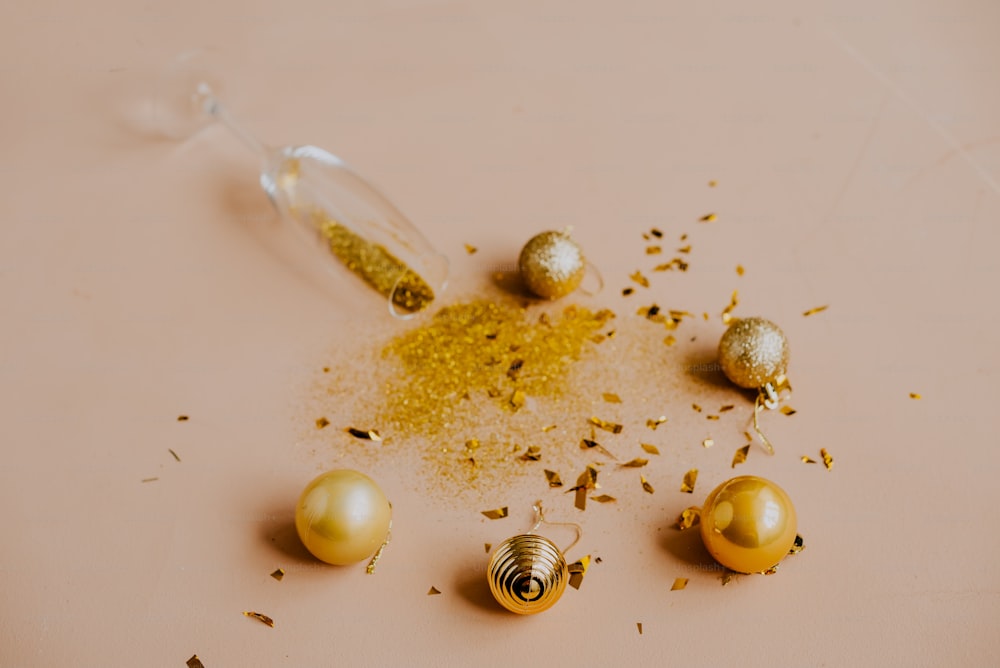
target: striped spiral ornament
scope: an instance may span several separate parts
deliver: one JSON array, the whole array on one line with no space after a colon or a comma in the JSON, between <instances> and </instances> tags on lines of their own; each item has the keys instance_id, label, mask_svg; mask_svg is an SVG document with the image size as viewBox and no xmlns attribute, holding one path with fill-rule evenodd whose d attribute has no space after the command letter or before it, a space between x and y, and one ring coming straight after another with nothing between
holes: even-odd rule
<instances>
[{"instance_id":1,"label":"striped spiral ornament","mask_svg":"<svg viewBox=\"0 0 1000 668\"><path fill-rule=\"evenodd\" d=\"M490 588L497 601L506 609L517 614L535 614L548 609L558 601L565 589L568 579L568 568L562 552L547 538L534 534L521 534L508 539L501 543L492 554L487 571Z\"/></svg>"}]
</instances>

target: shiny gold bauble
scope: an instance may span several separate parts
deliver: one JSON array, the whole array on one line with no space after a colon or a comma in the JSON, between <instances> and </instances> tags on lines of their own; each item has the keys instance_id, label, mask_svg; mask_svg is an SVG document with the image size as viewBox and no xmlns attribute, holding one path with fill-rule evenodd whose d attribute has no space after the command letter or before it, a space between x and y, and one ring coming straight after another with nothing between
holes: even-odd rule
<instances>
[{"instance_id":1,"label":"shiny gold bauble","mask_svg":"<svg viewBox=\"0 0 1000 668\"><path fill-rule=\"evenodd\" d=\"M534 614L546 610L556 603L565 589L568 579L568 567L561 551L547 538L534 534L521 534L508 539L501 543L492 554L487 571L489 586L496 600L506 609L517 614Z\"/></svg>"},{"instance_id":2,"label":"shiny gold bauble","mask_svg":"<svg viewBox=\"0 0 1000 668\"><path fill-rule=\"evenodd\" d=\"M764 572L777 565L789 552L795 541L797 528L795 509L788 495L774 482L755 476L739 476L724 482L711 492L701 510L700 521L702 539L707 549L718 562L729 569L742 573Z\"/></svg>"},{"instance_id":3,"label":"shiny gold bauble","mask_svg":"<svg viewBox=\"0 0 1000 668\"><path fill-rule=\"evenodd\" d=\"M325 473L312 480L302 493L295 510L295 524L299 537L309 552L319 559L330 564L341 565L356 563L372 556L387 538L391 519L391 507L385 495L372 479L357 471L342 469Z\"/></svg>"},{"instance_id":4,"label":"shiny gold bauble","mask_svg":"<svg viewBox=\"0 0 1000 668\"><path fill-rule=\"evenodd\" d=\"M718 354L721 367L726 376L739 387L757 389L777 381L786 373L789 357L789 348L787 340L781 329L774 323L759 317L736 319L724 333L720 341Z\"/></svg>"},{"instance_id":5,"label":"shiny gold bauble","mask_svg":"<svg viewBox=\"0 0 1000 668\"><path fill-rule=\"evenodd\" d=\"M586 270L585 261L581 248L567 233L558 231L548 231L537 235L526 243L519 256L519 269L525 285L535 294L543 298L554 299L567 295L580 285Z\"/></svg>"}]
</instances>

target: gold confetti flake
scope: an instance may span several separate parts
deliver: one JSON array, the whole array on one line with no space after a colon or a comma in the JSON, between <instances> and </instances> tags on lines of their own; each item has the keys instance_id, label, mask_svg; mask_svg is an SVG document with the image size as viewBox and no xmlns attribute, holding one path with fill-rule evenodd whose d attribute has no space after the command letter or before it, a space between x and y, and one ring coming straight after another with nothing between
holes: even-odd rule
<instances>
[{"instance_id":1,"label":"gold confetti flake","mask_svg":"<svg viewBox=\"0 0 1000 668\"><path fill-rule=\"evenodd\" d=\"M640 478L641 485L644 491L650 494L653 494L655 490L645 477L641 475Z\"/></svg>"},{"instance_id":2,"label":"gold confetti flake","mask_svg":"<svg viewBox=\"0 0 1000 668\"><path fill-rule=\"evenodd\" d=\"M545 476L550 487L554 488L557 487L561 487L563 483L558 473L554 471L546 469L544 472Z\"/></svg>"},{"instance_id":3,"label":"gold confetti flake","mask_svg":"<svg viewBox=\"0 0 1000 668\"><path fill-rule=\"evenodd\" d=\"M918 400L922 399L922 394L912 392L908 394L911 399Z\"/></svg>"},{"instance_id":4,"label":"gold confetti flake","mask_svg":"<svg viewBox=\"0 0 1000 668\"><path fill-rule=\"evenodd\" d=\"M428 596L439 595L441 594L441 591L434 586L431 586L427 593Z\"/></svg>"},{"instance_id":5,"label":"gold confetti flake","mask_svg":"<svg viewBox=\"0 0 1000 668\"><path fill-rule=\"evenodd\" d=\"M808 456L804 455L800 457L803 463L809 464L813 464L818 463L813 459Z\"/></svg>"},{"instance_id":6,"label":"gold confetti flake","mask_svg":"<svg viewBox=\"0 0 1000 668\"><path fill-rule=\"evenodd\" d=\"M712 414L713 415L706 415L706 419L709 420L719 420L720 416Z\"/></svg>"},{"instance_id":7,"label":"gold confetti flake","mask_svg":"<svg viewBox=\"0 0 1000 668\"><path fill-rule=\"evenodd\" d=\"M250 611L243 611L244 616L255 619L268 626L272 628L275 626L273 619L268 616L258 612Z\"/></svg>"},{"instance_id":8,"label":"gold confetti flake","mask_svg":"<svg viewBox=\"0 0 1000 668\"><path fill-rule=\"evenodd\" d=\"M181 459L177 453L172 449L168 448L168 451L178 463L182 460Z\"/></svg>"},{"instance_id":9,"label":"gold confetti flake","mask_svg":"<svg viewBox=\"0 0 1000 668\"><path fill-rule=\"evenodd\" d=\"M734 290L731 296L730 303L725 307L721 313L721 317L723 324L729 324L733 321L734 317L731 315L733 311L739 304L738 290Z\"/></svg>"},{"instance_id":10,"label":"gold confetti flake","mask_svg":"<svg viewBox=\"0 0 1000 668\"><path fill-rule=\"evenodd\" d=\"M369 430L363 430L352 427L348 427L345 431L355 438L366 440L381 441L382 439L378 431L373 429Z\"/></svg>"},{"instance_id":11,"label":"gold confetti flake","mask_svg":"<svg viewBox=\"0 0 1000 668\"><path fill-rule=\"evenodd\" d=\"M743 276L745 272L745 270L743 266L738 264L735 269L738 276Z\"/></svg>"},{"instance_id":12,"label":"gold confetti flake","mask_svg":"<svg viewBox=\"0 0 1000 668\"><path fill-rule=\"evenodd\" d=\"M640 468L645 466L648 464L648 460L643 458L635 458L627 462L620 464L621 467L626 468Z\"/></svg>"},{"instance_id":13,"label":"gold confetti flake","mask_svg":"<svg viewBox=\"0 0 1000 668\"><path fill-rule=\"evenodd\" d=\"M636 624L639 636L643 634L643 623L641 622L637 622Z\"/></svg>"},{"instance_id":14,"label":"gold confetti flake","mask_svg":"<svg viewBox=\"0 0 1000 668\"><path fill-rule=\"evenodd\" d=\"M618 404L623 403L621 399L617 394L613 393L603 393L602 396L604 401L610 403L614 403Z\"/></svg>"},{"instance_id":15,"label":"gold confetti flake","mask_svg":"<svg viewBox=\"0 0 1000 668\"><path fill-rule=\"evenodd\" d=\"M586 555L568 566L568 571L570 575L568 582L569 585L578 590L589 567L591 559L590 555Z\"/></svg>"},{"instance_id":16,"label":"gold confetti flake","mask_svg":"<svg viewBox=\"0 0 1000 668\"><path fill-rule=\"evenodd\" d=\"M821 448L820 452L823 462L827 470L832 470L834 461L833 457L829 453L825 448Z\"/></svg>"},{"instance_id":17,"label":"gold confetti flake","mask_svg":"<svg viewBox=\"0 0 1000 668\"><path fill-rule=\"evenodd\" d=\"M603 430L616 434L622 433L623 425L603 420L596 417L590 417L589 422L595 426Z\"/></svg>"},{"instance_id":18,"label":"gold confetti flake","mask_svg":"<svg viewBox=\"0 0 1000 668\"><path fill-rule=\"evenodd\" d=\"M544 433L547 433L557 428L557 425L552 424L554 425L549 425L545 427L543 427L541 431Z\"/></svg>"},{"instance_id":19,"label":"gold confetti flake","mask_svg":"<svg viewBox=\"0 0 1000 668\"><path fill-rule=\"evenodd\" d=\"M807 311L803 312L803 316L807 317L816 314L820 313L828 309L828 305L821 306L809 309Z\"/></svg>"},{"instance_id":20,"label":"gold confetti flake","mask_svg":"<svg viewBox=\"0 0 1000 668\"><path fill-rule=\"evenodd\" d=\"M707 438L703 440L702 445L704 448L709 448L713 446L714 444L714 440L710 438Z\"/></svg>"},{"instance_id":21,"label":"gold confetti flake","mask_svg":"<svg viewBox=\"0 0 1000 668\"><path fill-rule=\"evenodd\" d=\"M801 535L797 534L792 546L789 550L789 554L795 555L799 553L805 549L804 541Z\"/></svg>"},{"instance_id":22,"label":"gold confetti flake","mask_svg":"<svg viewBox=\"0 0 1000 668\"><path fill-rule=\"evenodd\" d=\"M693 506L682 511L677 521L677 528L682 531L690 528L696 525L700 522L700 507Z\"/></svg>"},{"instance_id":23,"label":"gold confetti flake","mask_svg":"<svg viewBox=\"0 0 1000 668\"><path fill-rule=\"evenodd\" d=\"M698 474L698 469L692 469L685 473L680 491L686 493L693 493Z\"/></svg>"},{"instance_id":24,"label":"gold confetti flake","mask_svg":"<svg viewBox=\"0 0 1000 668\"><path fill-rule=\"evenodd\" d=\"M618 459L611 452L595 440L591 439L582 439L580 445L581 449L595 449L612 459Z\"/></svg>"},{"instance_id":25,"label":"gold confetti flake","mask_svg":"<svg viewBox=\"0 0 1000 668\"><path fill-rule=\"evenodd\" d=\"M672 346L676 344L676 340L675 336L671 335L669 335L664 338L664 343L668 346Z\"/></svg>"},{"instance_id":26,"label":"gold confetti flake","mask_svg":"<svg viewBox=\"0 0 1000 668\"><path fill-rule=\"evenodd\" d=\"M726 569L719 578L723 587L727 585L734 579L736 572Z\"/></svg>"},{"instance_id":27,"label":"gold confetti flake","mask_svg":"<svg viewBox=\"0 0 1000 668\"><path fill-rule=\"evenodd\" d=\"M491 552L492 548L492 543L484 543L484 547L487 554Z\"/></svg>"},{"instance_id":28,"label":"gold confetti flake","mask_svg":"<svg viewBox=\"0 0 1000 668\"><path fill-rule=\"evenodd\" d=\"M659 455L660 453L659 449L655 445L643 443L640 443L640 446L646 453L654 455Z\"/></svg>"},{"instance_id":29,"label":"gold confetti flake","mask_svg":"<svg viewBox=\"0 0 1000 668\"><path fill-rule=\"evenodd\" d=\"M508 507L504 506L499 508L485 511L481 511L481 514L489 519L494 520L504 518L508 516Z\"/></svg>"},{"instance_id":30,"label":"gold confetti flake","mask_svg":"<svg viewBox=\"0 0 1000 668\"><path fill-rule=\"evenodd\" d=\"M526 461L541 461L541 450L540 446L529 446L525 453L520 458Z\"/></svg>"},{"instance_id":31,"label":"gold confetti flake","mask_svg":"<svg viewBox=\"0 0 1000 668\"><path fill-rule=\"evenodd\" d=\"M588 465L584 471L578 478L576 485L567 491L575 492L575 499L574 503L575 507L582 511L586 508L587 493L597 487L597 478L598 472L595 467Z\"/></svg>"},{"instance_id":32,"label":"gold confetti flake","mask_svg":"<svg viewBox=\"0 0 1000 668\"><path fill-rule=\"evenodd\" d=\"M185 422L190 420L189 416L185 415L180 415L176 418L178 422Z\"/></svg>"},{"instance_id":33,"label":"gold confetti flake","mask_svg":"<svg viewBox=\"0 0 1000 668\"><path fill-rule=\"evenodd\" d=\"M651 235L657 238L662 238L663 236L663 232L656 228L651 228L650 233Z\"/></svg>"},{"instance_id":34,"label":"gold confetti flake","mask_svg":"<svg viewBox=\"0 0 1000 668\"><path fill-rule=\"evenodd\" d=\"M187 668L206 668L202 662L199 658L197 653L190 658L186 661Z\"/></svg>"},{"instance_id":35,"label":"gold confetti flake","mask_svg":"<svg viewBox=\"0 0 1000 668\"><path fill-rule=\"evenodd\" d=\"M697 412L701 413L703 409L702 408L701 406L695 403L692 404L692 409Z\"/></svg>"},{"instance_id":36,"label":"gold confetti flake","mask_svg":"<svg viewBox=\"0 0 1000 668\"><path fill-rule=\"evenodd\" d=\"M735 468L736 465L744 463L746 460L751 446L748 444L736 450L736 451L732 460L731 468Z\"/></svg>"},{"instance_id":37,"label":"gold confetti flake","mask_svg":"<svg viewBox=\"0 0 1000 668\"><path fill-rule=\"evenodd\" d=\"M271 577L278 581L282 580L285 574L284 569L278 568L270 574Z\"/></svg>"},{"instance_id":38,"label":"gold confetti flake","mask_svg":"<svg viewBox=\"0 0 1000 668\"><path fill-rule=\"evenodd\" d=\"M478 249L476 249L478 248L467 243L465 243L464 246L467 253L467 254L471 255L476 253Z\"/></svg>"},{"instance_id":39,"label":"gold confetti flake","mask_svg":"<svg viewBox=\"0 0 1000 668\"><path fill-rule=\"evenodd\" d=\"M676 578L671 588L671 591L676 591L685 589L689 581L689 578Z\"/></svg>"},{"instance_id":40,"label":"gold confetti flake","mask_svg":"<svg viewBox=\"0 0 1000 668\"><path fill-rule=\"evenodd\" d=\"M713 222L717 220L717 215L714 213L709 213L699 219L699 222Z\"/></svg>"},{"instance_id":41,"label":"gold confetti flake","mask_svg":"<svg viewBox=\"0 0 1000 668\"><path fill-rule=\"evenodd\" d=\"M602 503L616 502L616 497L610 495L604 494L593 496L592 495L591 499L598 502L604 504Z\"/></svg>"},{"instance_id":42,"label":"gold confetti flake","mask_svg":"<svg viewBox=\"0 0 1000 668\"><path fill-rule=\"evenodd\" d=\"M661 254L662 250L661 246L650 246L646 248L646 254L650 255Z\"/></svg>"},{"instance_id":43,"label":"gold confetti flake","mask_svg":"<svg viewBox=\"0 0 1000 668\"><path fill-rule=\"evenodd\" d=\"M629 287L622 289L622 295L624 296L628 296L634 293L634 289L630 287Z\"/></svg>"},{"instance_id":44,"label":"gold confetti flake","mask_svg":"<svg viewBox=\"0 0 1000 668\"><path fill-rule=\"evenodd\" d=\"M146 483L156 481L160 480L159 479L158 477L148 477L150 478L145 478L141 480L142 483Z\"/></svg>"},{"instance_id":45,"label":"gold confetti flake","mask_svg":"<svg viewBox=\"0 0 1000 668\"><path fill-rule=\"evenodd\" d=\"M787 415L785 416L790 416L794 415L797 411L791 407L787 405L782 406L780 410L782 414Z\"/></svg>"},{"instance_id":46,"label":"gold confetti flake","mask_svg":"<svg viewBox=\"0 0 1000 668\"><path fill-rule=\"evenodd\" d=\"M643 287L648 288L650 284L648 279L640 271L636 271L628 277L633 281Z\"/></svg>"},{"instance_id":47,"label":"gold confetti flake","mask_svg":"<svg viewBox=\"0 0 1000 668\"><path fill-rule=\"evenodd\" d=\"M667 422L667 418L662 415L656 418L647 419L646 424L647 427L654 431L663 423Z\"/></svg>"},{"instance_id":48,"label":"gold confetti flake","mask_svg":"<svg viewBox=\"0 0 1000 668\"><path fill-rule=\"evenodd\" d=\"M733 410L735 406L731 404L727 404L729 405L724 405L719 408L718 411L720 413L729 412L727 411Z\"/></svg>"},{"instance_id":49,"label":"gold confetti flake","mask_svg":"<svg viewBox=\"0 0 1000 668\"><path fill-rule=\"evenodd\" d=\"M692 248L690 244L685 246L677 249L677 252L681 253L688 254L690 253Z\"/></svg>"},{"instance_id":50,"label":"gold confetti flake","mask_svg":"<svg viewBox=\"0 0 1000 668\"><path fill-rule=\"evenodd\" d=\"M315 420L316 428L318 429L322 429L328 426L331 422L325 417L321 417Z\"/></svg>"},{"instance_id":51,"label":"gold confetti flake","mask_svg":"<svg viewBox=\"0 0 1000 668\"><path fill-rule=\"evenodd\" d=\"M524 406L526 402L526 398L525 394L523 390L518 389L513 392L509 401L510 404L516 411Z\"/></svg>"},{"instance_id":52,"label":"gold confetti flake","mask_svg":"<svg viewBox=\"0 0 1000 668\"><path fill-rule=\"evenodd\" d=\"M718 184L719 183L715 180L711 180L708 182L708 186L713 188L717 186Z\"/></svg>"}]
</instances>

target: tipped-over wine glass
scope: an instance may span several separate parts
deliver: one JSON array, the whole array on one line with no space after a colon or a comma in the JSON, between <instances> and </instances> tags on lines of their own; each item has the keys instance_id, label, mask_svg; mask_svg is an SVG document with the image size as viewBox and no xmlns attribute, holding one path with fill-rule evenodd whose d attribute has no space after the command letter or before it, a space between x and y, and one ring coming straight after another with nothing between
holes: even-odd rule
<instances>
[{"instance_id":1,"label":"tipped-over wine glass","mask_svg":"<svg viewBox=\"0 0 1000 668\"><path fill-rule=\"evenodd\" d=\"M353 171L343 160L319 147L309 145L272 148L260 142L235 122L216 96L217 82L204 68L198 66L197 54L186 54L178 58L164 77L156 109L160 129L173 138L188 137L212 122L221 122L262 160L260 184L283 219L292 220L327 249L332 256L387 299L390 313L399 318L407 318L428 307L446 285L449 267L447 258L435 250L415 226L382 194Z\"/></svg>"}]
</instances>

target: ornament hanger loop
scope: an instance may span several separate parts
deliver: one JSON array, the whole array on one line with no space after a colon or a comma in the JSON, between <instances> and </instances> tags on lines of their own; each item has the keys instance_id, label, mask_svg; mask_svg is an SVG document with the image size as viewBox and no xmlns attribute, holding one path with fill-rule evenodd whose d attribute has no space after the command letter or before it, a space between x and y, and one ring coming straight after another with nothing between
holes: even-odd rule
<instances>
[{"instance_id":1,"label":"ornament hanger loop","mask_svg":"<svg viewBox=\"0 0 1000 668\"><path fill-rule=\"evenodd\" d=\"M563 526L572 528L575 533L575 538L570 544L561 550L564 554L574 547L582 539L582 529L579 524L570 522L554 522L546 520L545 518L541 500L537 500L532 507L535 514L535 522L531 528L526 532L530 534L535 532L542 524L546 524L550 526Z\"/></svg>"}]
</instances>

